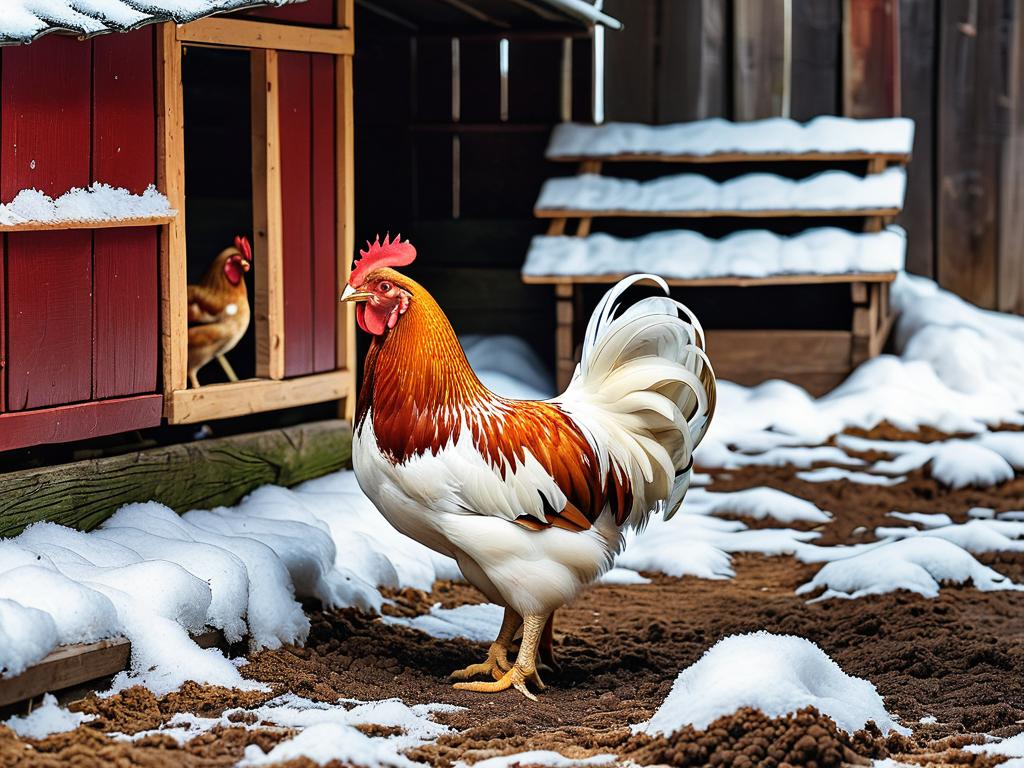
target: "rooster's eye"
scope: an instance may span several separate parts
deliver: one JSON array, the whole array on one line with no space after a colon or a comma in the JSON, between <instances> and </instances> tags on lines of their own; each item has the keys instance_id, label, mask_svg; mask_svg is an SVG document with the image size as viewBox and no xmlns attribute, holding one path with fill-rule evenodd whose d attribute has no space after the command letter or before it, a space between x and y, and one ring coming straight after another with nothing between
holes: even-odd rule
<instances>
[{"instance_id":1,"label":"rooster's eye","mask_svg":"<svg viewBox=\"0 0 1024 768\"><path fill-rule=\"evenodd\" d=\"M379 291L383 293L387 293L391 291L392 286L388 281L383 281L378 284Z\"/></svg>"}]
</instances>

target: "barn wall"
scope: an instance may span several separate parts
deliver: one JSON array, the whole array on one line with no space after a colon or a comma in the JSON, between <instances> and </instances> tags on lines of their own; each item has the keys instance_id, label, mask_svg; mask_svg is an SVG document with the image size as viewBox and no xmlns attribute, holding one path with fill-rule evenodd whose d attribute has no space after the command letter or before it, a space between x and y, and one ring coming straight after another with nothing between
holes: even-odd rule
<instances>
[{"instance_id":1,"label":"barn wall","mask_svg":"<svg viewBox=\"0 0 1024 768\"><path fill-rule=\"evenodd\" d=\"M10 413L57 407L52 418L59 419L59 406L155 392L158 342L157 228L82 230L9 233L3 237L0 312L1 410ZM29 46L4 48L0 54L0 201L9 202L21 189L36 188L53 197L96 180L140 192L155 180L153 32L150 28L127 35L112 35L85 42L66 36L49 36ZM86 433L105 434L153 421L151 406L137 419L122 405L77 419ZM6 448L13 431L8 418L0 428L0 449Z\"/></svg>"},{"instance_id":2,"label":"barn wall","mask_svg":"<svg viewBox=\"0 0 1024 768\"><path fill-rule=\"evenodd\" d=\"M915 119L917 129L905 211L898 222L908 230L908 270L936 278L942 285L983 306L1024 313L1024 218L1019 215L1024 193L1024 7L1012 0L897 0L797 0L792 2L790 116L801 121L822 113L869 117L903 114ZM624 32L607 34L606 119L665 123L716 116L740 120L780 115L783 104L783 0L607 0L604 8L627 23Z\"/></svg>"}]
</instances>

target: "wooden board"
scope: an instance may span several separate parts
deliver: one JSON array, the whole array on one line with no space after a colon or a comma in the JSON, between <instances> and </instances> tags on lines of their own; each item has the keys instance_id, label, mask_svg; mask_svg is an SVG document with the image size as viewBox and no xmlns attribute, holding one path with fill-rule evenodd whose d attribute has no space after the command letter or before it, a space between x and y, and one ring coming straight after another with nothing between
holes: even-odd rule
<instances>
[{"instance_id":1,"label":"wooden board","mask_svg":"<svg viewBox=\"0 0 1024 768\"><path fill-rule=\"evenodd\" d=\"M785 0L733 0L733 27L734 39L733 62L733 120L743 121L788 115L789 84L785 67L787 41L784 11Z\"/></svg>"},{"instance_id":2,"label":"wooden board","mask_svg":"<svg viewBox=\"0 0 1024 768\"><path fill-rule=\"evenodd\" d=\"M15 536L26 526L43 519L84 530L93 529L123 504L153 500L179 511L234 504L254 488L270 483L288 487L347 466L351 455L351 426L337 419L279 429L173 445L111 457L0 474L0 536Z\"/></svg>"},{"instance_id":3,"label":"wooden board","mask_svg":"<svg viewBox=\"0 0 1024 768\"><path fill-rule=\"evenodd\" d=\"M93 233L94 330L93 335L93 398L105 398L155 391L159 324L157 230L153 227L105 229ZM154 29L147 28L130 35L98 36L93 42L93 95L92 178L140 194L155 181L156 130L154 104Z\"/></svg>"},{"instance_id":4,"label":"wooden board","mask_svg":"<svg viewBox=\"0 0 1024 768\"><path fill-rule=\"evenodd\" d=\"M843 114L850 117L866 118L887 117L900 114L900 68L899 3L888 0L843 0L844 63L843 68Z\"/></svg>"},{"instance_id":5,"label":"wooden board","mask_svg":"<svg viewBox=\"0 0 1024 768\"><path fill-rule=\"evenodd\" d=\"M7 348L6 339L6 326L7 322L5 277L6 271L6 238L0 234L0 415L6 411Z\"/></svg>"},{"instance_id":6,"label":"wooden board","mask_svg":"<svg viewBox=\"0 0 1024 768\"><path fill-rule=\"evenodd\" d=\"M339 55L354 53L354 38L351 29L325 29L236 19L220 16L211 16L177 27L177 40L182 43L272 49L283 51L315 52Z\"/></svg>"},{"instance_id":7,"label":"wooden board","mask_svg":"<svg viewBox=\"0 0 1024 768\"><path fill-rule=\"evenodd\" d=\"M929 277L934 276L935 184L935 127L937 115L936 92L931 85L937 77L936 65L938 46L935 0L900 0L901 114L915 121L914 144L915 161L909 165L904 209L897 221L907 232L906 266L909 271ZM927 82L930 87L919 87Z\"/></svg>"},{"instance_id":8,"label":"wooden board","mask_svg":"<svg viewBox=\"0 0 1024 768\"><path fill-rule=\"evenodd\" d=\"M801 0L792 4L791 104L790 117L800 122L820 115L839 114L842 106L839 86L841 63L841 4L835 0Z\"/></svg>"},{"instance_id":9,"label":"wooden board","mask_svg":"<svg viewBox=\"0 0 1024 768\"><path fill-rule=\"evenodd\" d=\"M900 208L865 208L856 209L798 210L788 209L756 211L726 210L658 211L608 210L534 209L534 215L538 218L698 218L721 217L754 218L788 218L857 217L888 217L898 215Z\"/></svg>"},{"instance_id":10,"label":"wooden board","mask_svg":"<svg viewBox=\"0 0 1024 768\"><path fill-rule=\"evenodd\" d=\"M312 131L312 167L311 171L312 207L312 293L313 353L312 370L318 372L333 370L336 366L336 306L340 291L337 277L336 204L335 73L334 57L321 54L311 54Z\"/></svg>"},{"instance_id":11,"label":"wooden board","mask_svg":"<svg viewBox=\"0 0 1024 768\"><path fill-rule=\"evenodd\" d=\"M179 390L172 393L166 416L170 423L180 424L232 417L341 399L353 394L354 378L351 372L335 371L278 381L258 379L245 380L235 383L209 384L196 389Z\"/></svg>"},{"instance_id":12,"label":"wooden board","mask_svg":"<svg viewBox=\"0 0 1024 768\"><path fill-rule=\"evenodd\" d=\"M334 5L333 0L305 0L305 2L295 3L281 7L268 7L248 9L238 12L239 16L264 17L277 22L286 22L300 24L310 24L330 26L334 23Z\"/></svg>"},{"instance_id":13,"label":"wooden board","mask_svg":"<svg viewBox=\"0 0 1024 768\"><path fill-rule=\"evenodd\" d=\"M123 637L86 644L77 644L61 646L20 675L10 679L0 679L0 707L6 706L33 698L49 692L55 692L114 675L127 668L131 653L131 643ZM202 648L214 647L224 642L221 631L208 631L192 638Z\"/></svg>"},{"instance_id":14,"label":"wooden board","mask_svg":"<svg viewBox=\"0 0 1024 768\"><path fill-rule=\"evenodd\" d=\"M1015 4L1015 19L1009 41L1007 96L1006 106L1008 113L1006 123L1007 128L1000 191L998 274L996 305L1000 311L1024 313L1024 260L1021 253L1021 245L1024 241L1024 216L1019 215L1024 208L1024 148L1024 9Z\"/></svg>"},{"instance_id":15,"label":"wooden board","mask_svg":"<svg viewBox=\"0 0 1024 768\"><path fill-rule=\"evenodd\" d=\"M283 246L284 324L285 337L284 352L286 377L309 374L313 369L313 315L311 143L311 63L309 54L285 52L278 57L282 204Z\"/></svg>"},{"instance_id":16,"label":"wooden board","mask_svg":"<svg viewBox=\"0 0 1024 768\"><path fill-rule=\"evenodd\" d=\"M161 418L162 400L161 395L143 395L132 397L95 401L63 406L0 414L0 451L37 445L78 441L133 430L159 426Z\"/></svg>"},{"instance_id":17,"label":"wooden board","mask_svg":"<svg viewBox=\"0 0 1024 768\"><path fill-rule=\"evenodd\" d=\"M729 51L727 45L728 31L726 27L728 16L726 0L691 0L687 2L665 2L660 4L659 30L662 42L657 72L656 116L658 122L676 122L727 116L729 108L726 78Z\"/></svg>"},{"instance_id":18,"label":"wooden board","mask_svg":"<svg viewBox=\"0 0 1024 768\"><path fill-rule=\"evenodd\" d=\"M337 199L336 222L337 272L339 287L347 284L355 253L354 210L354 129L352 57L342 56L335 59L336 117L336 169ZM350 421L354 419L356 400L356 349L354 308L350 302L336 304L336 364L345 371L350 380L348 394L341 405L340 415ZM354 9L353 0L337 0L337 18L351 20Z\"/></svg>"},{"instance_id":19,"label":"wooden board","mask_svg":"<svg viewBox=\"0 0 1024 768\"><path fill-rule=\"evenodd\" d=\"M785 285L888 282L895 280L897 273L885 273L812 274L808 275L778 275L763 277L722 277L691 279L666 278L667 285L679 287L755 287L769 285ZM583 275L565 276L561 275L549 276L522 275L523 282L529 284L552 284L556 285L587 284L609 284L616 283L628 275L617 274L615 275Z\"/></svg>"},{"instance_id":20,"label":"wooden board","mask_svg":"<svg viewBox=\"0 0 1024 768\"><path fill-rule=\"evenodd\" d=\"M844 373L849 371L852 334L848 331L757 330L709 330L707 334L706 350L718 377L733 380L736 375L763 374L765 379L771 378L771 373Z\"/></svg>"},{"instance_id":21,"label":"wooden board","mask_svg":"<svg viewBox=\"0 0 1024 768\"><path fill-rule=\"evenodd\" d=\"M576 163L596 159L605 162L652 162L701 164L751 162L840 162L881 160L887 162L902 164L909 162L911 156L906 153L876 153L860 151L840 152L727 152L707 154L622 153L611 155L563 155L548 157L551 161Z\"/></svg>"},{"instance_id":22,"label":"wooden board","mask_svg":"<svg viewBox=\"0 0 1024 768\"><path fill-rule=\"evenodd\" d=\"M162 215L133 217L118 219L96 220L70 220L55 222L32 221L9 224L0 224L0 232L32 232L61 231L79 229L97 230L102 229L117 229L158 226L172 223L178 218L178 214L171 215Z\"/></svg>"},{"instance_id":23,"label":"wooden board","mask_svg":"<svg viewBox=\"0 0 1024 768\"><path fill-rule=\"evenodd\" d=\"M603 10L624 23L624 29L608 33L604 36L606 71L604 84L605 98L605 118L610 121L643 122L655 122L655 64L656 46L652 44L656 31L657 20L656 3L633 0L605 0Z\"/></svg>"}]
</instances>

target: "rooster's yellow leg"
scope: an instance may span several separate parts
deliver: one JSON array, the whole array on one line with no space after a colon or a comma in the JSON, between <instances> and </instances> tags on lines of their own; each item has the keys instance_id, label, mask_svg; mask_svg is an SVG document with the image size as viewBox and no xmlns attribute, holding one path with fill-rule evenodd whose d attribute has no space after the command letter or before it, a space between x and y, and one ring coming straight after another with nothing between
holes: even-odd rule
<instances>
[{"instance_id":1,"label":"rooster's yellow leg","mask_svg":"<svg viewBox=\"0 0 1024 768\"><path fill-rule=\"evenodd\" d=\"M506 606L500 631L496 640L491 644L487 658L483 663L469 665L465 668L451 673L450 678L454 680L468 680L477 675L483 675L490 676L497 680L512 667L507 657L509 648L515 634L522 622L518 614Z\"/></svg>"},{"instance_id":2,"label":"rooster's yellow leg","mask_svg":"<svg viewBox=\"0 0 1024 768\"><path fill-rule=\"evenodd\" d=\"M454 687L458 689L487 693L503 691L513 687L529 699L536 701L536 697L528 690L526 683L531 682L540 690L544 690L544 685L537 673L536 659L540 638L547 620L546 615L528 615L524 617L523 635L516 663L501 678L494 682L476 682L456 683Z\"/></svg>"},{"instance_id":3,"label":"rooster's yellow leg","mask_svg":"<svg viewBox=\"0 0 1024 768\"><path fill-rule=\"evenodd\" d=\"M562 669L554 657L553 646L553 626L554 612L548 618L541 636L538 657L538 668L546 672L549 671L559 675Z\"/></svg>"},{"instance_id":4,"label":"rooster's yellow leg","mask_svg":"<svg viewBox=\"0 0 1024 768\"><path fill-rule=\"evenodd\" d=\"M189 380L192 388L198 389L200 385L197 378L197 370L190 370L188 373Z\"/></svg>"},{"instance_id":5,"label":"rooster's yellow leg","mask_svg":"<svg viewBox=\"0 0 1024 768\"><path fill-rule=\"evenodd\" d=\"M237 382L238 378L229 362L225 356L219 353L216 357L228 378L230 382Z\"/></svg>"}]
</instances>

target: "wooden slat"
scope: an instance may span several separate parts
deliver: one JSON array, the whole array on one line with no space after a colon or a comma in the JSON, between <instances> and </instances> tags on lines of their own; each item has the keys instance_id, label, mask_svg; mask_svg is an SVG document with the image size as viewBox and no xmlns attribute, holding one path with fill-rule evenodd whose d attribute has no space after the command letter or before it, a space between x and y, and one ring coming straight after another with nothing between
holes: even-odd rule
<instances>
[{"instance_id":1,"label":"wooden slat","mask_svg":"<svg viewBox=\"0 0 1024 768\"><path fill-rule=\"evenodd\" d=\"M900 0L901 113L915 120L914 147L915 161L908 166L907 187L904 209L897 221L907 232L906 266L908 271L930 277L935 274L935 134L937 117L936 90L932 85L938 76L936 67L938 44L935 0ZM920 87L927 82L930 87Z\"/></svg>"},{"instance_id":2,"label":"wooden slat","mask_svg":"<svg viewBox=\"0 0 1024 768\"><path fill-rule=\"evenodd\" d=\"M807 151L803 152L727 152L708 154L622 153L611 155L563 155L546 158L554 162L569 162L578 163L591 159L607 162L642 162L703 164L749 162L837 162L868 161L878 159L897 164L906 164L911 159L908 153L871 152L857 151L831 152Z\"/></svg>"},{"instance_id":3,"label":"wooden slat","mask_svg":"<svg viewBox=\"0 0 1024 768\"><path fill-rule=\"evenodd\" d=\"M938 106L940 110L937 143L937 274L940 284L971 302L989 308L996 306L997 252L998 181L1002 162L1002 145L1006 43L1001 23L1002 5L998 3L976 3L969 0L951 0L941 3Z\"/></svg>"},{"instance_id":4,"label":"wooden slat","mask_svg":"<svg viewBox=\"0 0 1024 768\"><path fill-rule=\"evenodd\" d=\"M728 111L726 80L729 54L726 24L728 17L726 0L690 0L686 2L666 2L660 4L659 29L662 41L657 76L656 122L676 122L726 116Z\"/></svg>"},{"instance_id":5,"label":"wooden slat","mask_svg":"<svg viewBox=\"0 0 1024 768\"><path fill-rule=\"evenodd\" d=\"M336 219L337 272L339 287L347 284L355 252L354 211L354 129L352 56L340 56L335 59L336 159L337 206ZM356 402L355 372L356 368L356 350L354 308L351 304L338 302L336 309L337 344L336 363L346 373L348 394L341 404L340 415L351 422L354 418ZM354 0L336 0L336 17L340 25L351 27L354 17Z\"/></svg>"},{"instance_id":6,"label":"wooden slat","mask_svg":"<svg viewBox=\"0 0 1024 768\"><path fill-rule=\"evenodd\" d=\"M856 273L834 274L782 275L762 277L720 277L689 279L666 278L666 283L671 286L684 287L755 287L769 285L790 285L847 283L888 282L895 280L897 273ZM529 284L553 284L557 286L577 284L607 284L616 283L628 275L624 274L582 275L556 275L550 276L522 275L523 282Z\"/></svg>"},{"instance_id":7,"label":"wooden slat","mask_svg":"<svg viewBox=\"0 0 1024 768\"><path fill-rule=\"evenodd\" d=\"M309 54L286 52L278 55L280 136L283 243L284 324L285 334L284 360L286 376L304 375L313 371L313 315L312 248L311 147L311 70Z\"/></svg>"},{"instance_id":8,"label":"wooden slat","mask_svg":"<svg viewBox=\"0 0 1024 768\"><path fill-rule=\"evenodd\" d=\"M733 119L743 121L784 115L784 102L789 86L786 81L784 68L785 50L784 0L734 0L733 7L734 46L733 65Z\"/></svg>"},{"instance_id":9,"label":"wooden slat","mask_svg":"<svg viewBox=\"0 0 1024 768\"><path fill-rule=\"evenodd\" d=\"M624 23L624 29L605 35L605 60L606 64L605 91L605 118L614 121L655 122L655 63L656 49L652 42L655 38L657 21L656 3L633 0L606 0L602 9Z\"/></svg>"},{"instance_id":10,"label":"wooden slat","mask_svg":"<svg viewBox=\"0 0 1024 768\"><path fill-rule=\"evenodd\" d=\"M712 330L707 332L707 351L718 377L732 380L737 374L760 374L764 372L787 373L843 373L849 371L852 334L846 331L748 330Z\"/></svg>"},{"instance_id":11,"label":"wooden slat","mask_svg":"<svg viewBox=\"0 0 1024 768\"><path fill-rule=\"evenodd\" d=\"M799 218L895 216L900 212L900 208L863 208L854 209L797 210L793 209L767 210L702 210L668 211L604 210L534 209L534 215L538 218L706 218L715 217L758 218Z\"/></svg>"},{"instance_id":12,"label":"wooden slat","mask_svg":"<svg viewBox=\"0 0 1024 768\"><path fill-rule=\"evenodd\" d=\"M134 217L108 220L71 220L55 222L48 222L34 221L10 224L0 224L0 232L31 232L60 231L82 229L118 229L159 226L173 222L181 214Z\"/></svg>"},{"instance_id":13,"label":"wooden slat","mask_svg":"<svg viewBox=\"0 0 1024 768\"><path fill-rule=\"evenodd\" d=\"M348 466L351 453L351 427L347 423L332 419L270 430L171 445L102 458L34 468L0 474L0 536L15 536L27 526L44 519L81 530L92 530L123 505L135 502L156 501L179 512L235 504L246 494L260 486L270 484L288 487ZM160 419L160 408L155 408L154 417Z\"/></svg>"},{"instance_id":14,"label":"wooden slat","mask_svg":"<svg viewBox=\"0 0 1024 768\"><path fill-rule=\"evenodd\" d=\"M262 378L281 379L284 375L284 333L283 240L279 114L278 52L271 50L253 50L251 54L251 83L253 218L255 257L258 263L255 268L255 301L256 375Z\"/></svg>"},{"instance_id":15,"label":"wooden slat","mask_svg":"<svg viewBox=\"0 0 1024 768\"><path fill-rule=\"evenodd\" d=\"M177 40L182 43L270 49L282 51L313 52L340 55L354 53L354 39L351 29L324 29L235 19L221 16L213 16L178 26Z\"/></svg>"},{"instance_id":16,"label":"wooden slat","mask_svg":"<svg viewBox=\"0 0 1024 768\"><path fill-rule=\"evenodd\" d=\"M180 390L172 393L167 415L169 422L177 424L224 418L341 399L352 394L353 378L347 371L334 371L278 381L260 379L246 380L241 382L206 385L198 389Z\"/></svg>"},{"instance_id":17,"label":"wooden slat","mask_svg":"<svg viewBox=\"0 0 1024 768\"><path fill-rule=\"evenodd\" d=\"M338 301L336 226L336 200L335 77L333 57L315 53L311 56L312 130L312 246L313 372L333 370L336 366L336 305Z\"/></svg>"},{"instance_id":18,"label":"wooden slat","mask_svg":"<svg viewBox=\"0 0 1024 768\"><path fill-rule=\"evenodd\" d=\"M1012 31L1008 36L1010 49L1007 62L1008 74L1006 107L1007 111L1006 130L1000 186L998 277L996 308L1002 311L1024 313L1024 259L1021 255L1021 245L1024 241L1024 216L1020 215L1024 207L1024 106L1024 10L1019 3L1010 5L1014 10L1014 23L1008 26Z\"/></svg>"},{"instance_id":19,"label":"wooden slat","mask_svg":"<svg viewBox=\"0 0 1024 768\"><path fill-rule=\"evenodd\" d=\"M151 226L143 228L105 229L93 233L94 270L93 398L104 398L156 391L159 312L157 230ZM93 41L93 87L92 178L139 194L155 181L156 134L152 69L154 60L154 29L148 28L131 35L100 36Z\"/></svg>"},{"instance_id":20,"label":"wooden slat","mask_svg":"<svg viewBox=\"0 0 1024 768\"><path fill-rule=\"evenodd\" d=\"M6 411L7 350L6 337L6 326L7 322L5 277L6 271L6 237L0 234L0 415Z\"/></svg>"},{"instance_id":21,"label":"wooden slat","mask_svg":"<svg viewBox=\"0 0 1024 768\"><path fill-rule=\"evenodd\" d=\"M157 184L174 208L179 211L179 216L165 226L160 241L160 270L162 377L166 408L171 392L185 388L187 380L187 270L184 219L184 119L181 56L181 47L176 38L174 23L160 24L157 33Z\"/></svg>"},{"instance_id":22,"label":"wooden slat","mask_svg":"<svg viewBox=\"0 0 1024 768\"><path fill-rule=\"evenodd\" d=\"M271 19L277 22L286 22L302 24L332 25L334 21L334 0L305 0L305 2L291 4L281 7L267 7L247 9L238 13L239 16L263 17Z\"/></svg>"},{"instance_id":23,"label":"wooden slat","mask_svg":"<svg viewBox=\"0 0 1024 768\"><path fill-rule=\"evenodd\" d=\"M839 86L841 63L841 4L833 0L800 0L792 4L792 29L791 118L798 120L808 120L819 115L839 114L842 106Z\"/></svg>"},{"instance_id":24,"label":"wooden slat","mask_svg":"<svg viewBox=\"0 0 1024 768\"><path fill-rule=\"evenodd\" d=\"M88 402L66 406L0 414L0 451L37 445L78 441L121 432L158 426L161 418L162 400L161 395L143 395Z\"/></svg>"},{"instance_id":25,"label":"wooden slat","mask_svg":"<svg viewBox=\"0 0 1024 768\"><path fill-rule=\"evenodd\" d=\"M869 118L894 116L900 114L899 3L888 0L843 0L844 63L843 68L843 114L850 117Z\"/></svg>"},{"instance_id":26,"label":"wooden slat","mask_svg":"<svg viewBox=\"0 0 1024 768\"><path fill-rule=\"evenodd\" d=\"M0 706L5 706L30 699L48 692L54 692L114 675L127 668L131 653L131 643L123 637L93 643L61 646L20 675L11 679L0 679ZM208 631L192 638L201 648L211 648L224 642L222 633L218 631Z\"/></svg>"}]
</instances>

